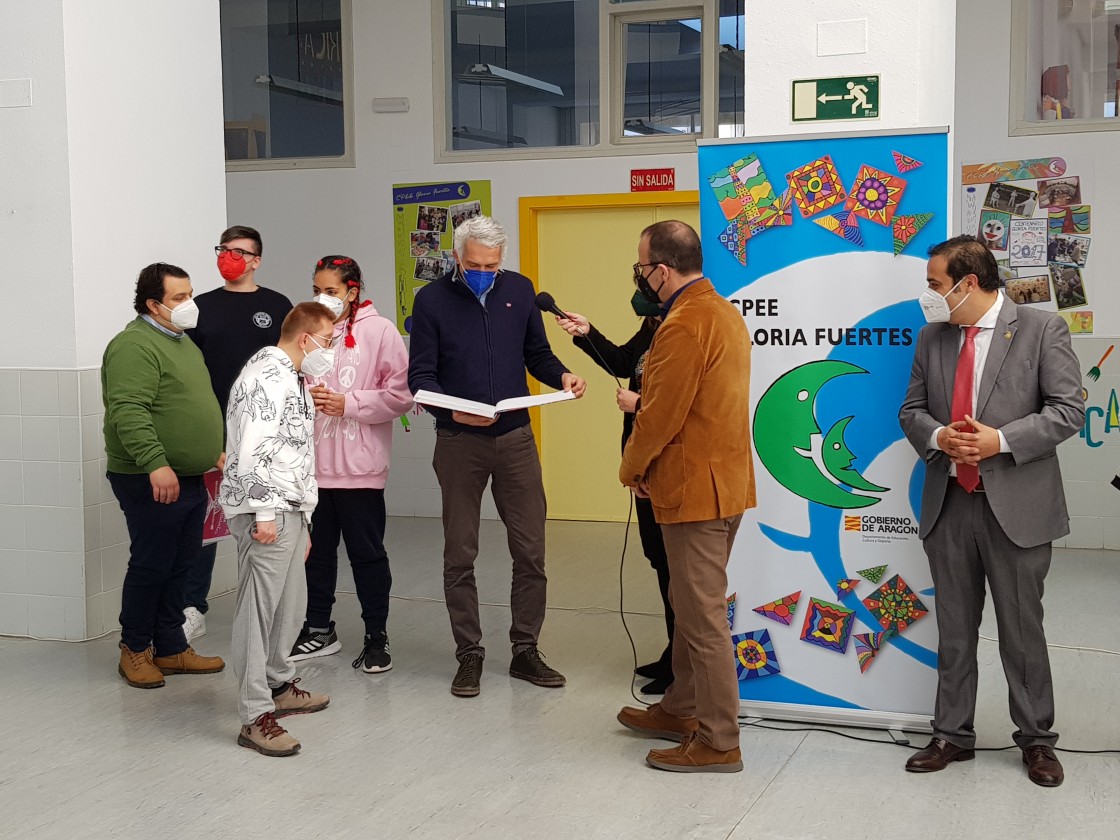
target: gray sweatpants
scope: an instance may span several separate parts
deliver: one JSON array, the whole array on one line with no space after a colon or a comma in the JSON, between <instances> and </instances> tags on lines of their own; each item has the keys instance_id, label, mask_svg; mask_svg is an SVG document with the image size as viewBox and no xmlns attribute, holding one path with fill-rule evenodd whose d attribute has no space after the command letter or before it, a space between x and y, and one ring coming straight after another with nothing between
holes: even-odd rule
<instances>
[{"instance_id":1,"label":"gray sweatpants","mask_svg":"<svg viewBox=\"0 0 1120 840\"><path fill-rule=\"evenodd\" d=\"M262 544L251 537L256 518L251 514L239 514L229 519L228 524L238 548L238 593L234 618L230 659L239 684L238 706L242 724L250 725L262 714L275 711L272 690L294 679L296 674L295 666L289 657L303 623L307 602L307 593L304 560L309 537L304 516L297 512L277 512L277 541L272 544Z\"/></svg>"}]
</instances>

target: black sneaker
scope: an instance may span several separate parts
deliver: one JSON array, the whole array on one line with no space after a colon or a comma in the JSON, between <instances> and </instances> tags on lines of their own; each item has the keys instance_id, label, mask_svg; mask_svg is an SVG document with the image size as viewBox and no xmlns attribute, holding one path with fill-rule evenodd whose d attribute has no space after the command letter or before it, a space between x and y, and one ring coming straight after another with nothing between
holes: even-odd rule
<instances>
[{"instance_id":1,"label":"black sneaker","mask_svg":"<svg viewBox=\"0 0 1120 840\"><path fill-rule=\"evenodd\" d=\"M522 651L514 656L511 662L509 672L511 676L528 681L536 685L544 687L562 687L567 683L564 676L544 663L542 655L537 648L533 647Z\"/></svg>"},{"instance_id":2,"label":"black sneaker","mask_svg":"<svg viewBox=\"0 0 1120 840\"><path fill-rule=\"evenodd\" d=\"M332 621L327 632L312 633L304 626L293 647L290 657L293 661L298 661L335 654L343 649L335 630L335 625Z\"/></svg>"},{"instance_id":3,"label":"black sneaker","mask_svg":"<svg viewBox=\"0 0 1120 840\"><path fill-rule=\"evenodd\" d=\"M483 657L477 654L466 654L461 661L451 687L451 693L456 696L463 697L470 697L477 696L480 692L480 679L483 662Z\"/></svg>"},{"instance_id":4,"label":"black sneaker","mask_svg":"<svg viewBox=\"0 0 1120 840\"><path fill-rule=\"evenodd\" d=\"M389 646L386 633L377 635L365 635L362 653L352 662L352 667L356 669L360 667L366 673L376 673L388 671L392 668L392 663L389 650Z\"/></svg>"}]
</instances>

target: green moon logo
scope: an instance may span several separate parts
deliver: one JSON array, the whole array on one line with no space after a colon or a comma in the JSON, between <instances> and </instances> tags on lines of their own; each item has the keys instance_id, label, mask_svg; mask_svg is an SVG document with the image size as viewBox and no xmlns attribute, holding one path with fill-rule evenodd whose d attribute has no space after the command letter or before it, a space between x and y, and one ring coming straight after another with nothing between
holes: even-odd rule
<instances>
[{"instance_id":1,"label":"green moon logo","mask_svg":"<svg viewBox=\"0 0 1120 840\"><path fill-rule=\"evenodd\" d=\"M781 485L802 498L830 507L846 509L862 508L876 504L882 499L850 492L847 488L877 493L888 490L867 480L850 466L856 458L844 440L845 429L854 417L849 416L837 422L824 437L821 447L821 460L828 475L820 470L812 455L813 437L822 435L814 413L816 396L826 384L839 376L868 373L862 368L844 361L822 360L799 366L779 377L760 398L754 416L755 449L764 466Z\"/></svg>"}]
</instances>

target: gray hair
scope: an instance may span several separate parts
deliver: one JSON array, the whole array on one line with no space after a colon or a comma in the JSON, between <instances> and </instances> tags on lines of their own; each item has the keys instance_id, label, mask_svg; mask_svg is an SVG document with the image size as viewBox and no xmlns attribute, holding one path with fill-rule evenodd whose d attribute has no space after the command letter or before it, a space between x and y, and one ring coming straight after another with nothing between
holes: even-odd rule
<instances>
[{"instance_id":1,"label":"gray hair","mask_svg":"<svg viewBox=\"0 0 1120 840\"><path fill-rule=\"evenodd\" d=\"M473 240L485 248L501 248L500 257L503 263L507 252L508 238L502 226L490 217L481 215L472 217L460 223L454 230L453 238L455 251L461 259L463 252L463 248L468 240Z\"/></svg>"}]
</instances>

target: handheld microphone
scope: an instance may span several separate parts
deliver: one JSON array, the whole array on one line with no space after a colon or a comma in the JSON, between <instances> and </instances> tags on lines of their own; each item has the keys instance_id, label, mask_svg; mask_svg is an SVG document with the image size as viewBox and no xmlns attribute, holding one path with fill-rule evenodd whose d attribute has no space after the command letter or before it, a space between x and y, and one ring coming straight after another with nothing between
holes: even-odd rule
<instances>
[{"instance_id":1,"label":"handheld microphone","mask_svg":"<svg viewBox=\"0 0 1120 840\"><path fill-rule=\"evenodd\" d=\"M561 318L568 319L567 314L559 308L551 294L543 291L537 294L535 300L535 305L541 310L555 315ZM593 342L589 341L591 348L602 363L604 369L615 379L617 387L622 388L621 382L611 371L611 367L602 356L598 349Z\"/></svg>"}]
</instances>

